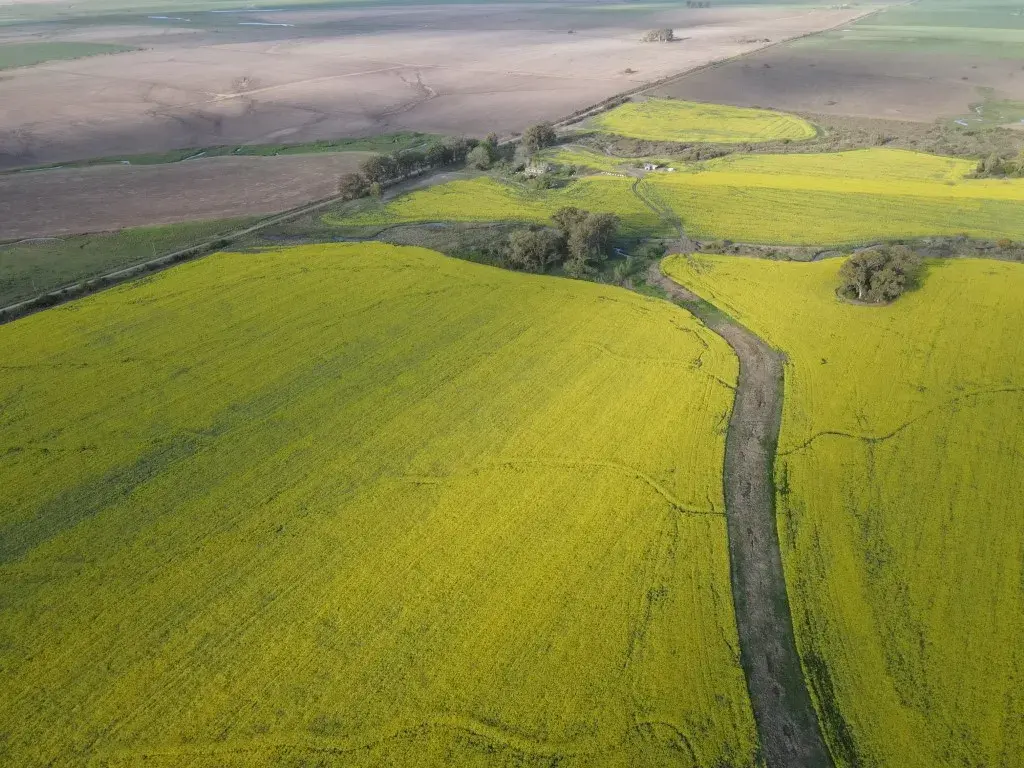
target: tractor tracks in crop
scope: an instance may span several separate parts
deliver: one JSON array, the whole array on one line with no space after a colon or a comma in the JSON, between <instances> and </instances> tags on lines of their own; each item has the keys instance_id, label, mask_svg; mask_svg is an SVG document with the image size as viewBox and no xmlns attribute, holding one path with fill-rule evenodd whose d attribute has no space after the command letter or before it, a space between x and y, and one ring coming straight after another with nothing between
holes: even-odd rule
<instances>
[{"instance_id":1,"label":"tractor tracks in crop","mask_svg":"<svg viewBox=\"0 0 1024 768\"><path fill-rule=\"evenodd\" d=\"M648 208L654 213L662 223L672 228L678 236L680 245L685 249L688 243L682 221L672 206L665 200L654 186L647 182L644 174L640 173L636 177L631 188L634 195Z\"/></svg>"},{"instance_id":2,"label":"tractor tracks in crop","mask_svg":"<svg viewBox=\"0 0 1024 768\"><path fill-rule=\"evenodd\" d=\"M769 768L831 768L833 764L822 735L806 684L795 642L776 524L774 475L773 470L781 420L783 393L783 357L760 338L666 276L655 262L646 276L648 283L658 287L702 321L707 328L724 339L738 356L740 364L739 379L726 439L724 485L733 600L740 645L740 653L763 755Z\"/></svg>"}]
</instances>

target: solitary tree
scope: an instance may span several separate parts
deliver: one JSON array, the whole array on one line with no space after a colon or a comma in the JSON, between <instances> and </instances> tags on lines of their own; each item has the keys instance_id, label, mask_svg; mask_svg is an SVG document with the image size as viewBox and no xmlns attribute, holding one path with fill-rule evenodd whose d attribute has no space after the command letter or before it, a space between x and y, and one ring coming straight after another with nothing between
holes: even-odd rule
<instances>
[{"instance_id":1,"label":"solitary tree","mask_svg":"<svg viewBox=\"0 0 1024 768\"><path fill-rule=\"evenodd\" d=\"M674 30L667 28L648 31L642 38L642 42L670 42L675 41Z\"/></svg>"},{"instance_id":2,"label":"solitary tree","mask_svg":"<svg viewBox=\"0 0 1024 768\"><path fill-rule=\"evenodd\" d=\"M527 152L532 154L542 148L553 145L557 139L557 135L553 127L547 123L543 123L532 126L526 130L522 138L522 145Z\"/></svg>"},{"instance_id":3,"label":"solitary tree","mask_svg":"<svg viewBox=\"0 0 1024 768\"><path fill-rule=\"evenodd\" d=\"M839 293L844 297L870 303L885 303L893 301L907 290L916 286L920 277L921 259L909 249L903 246L874 248L854 254L844 263L839 272L840 280Z\"/></svg>"}]
</instances>

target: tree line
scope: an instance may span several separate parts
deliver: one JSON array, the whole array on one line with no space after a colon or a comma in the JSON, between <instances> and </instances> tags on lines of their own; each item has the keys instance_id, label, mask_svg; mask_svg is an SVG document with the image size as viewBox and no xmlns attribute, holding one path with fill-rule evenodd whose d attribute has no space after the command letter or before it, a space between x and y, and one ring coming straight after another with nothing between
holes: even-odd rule
<instances>
[{"instance_id":1,"label":"tree line","mask_svg":"<svg viewBox=\"0 0 1024 768\"><path fill-rule=\"evenodd\" d=\"M341 175L338 184L338 194L346 201L369 196L379 196L385 186L439 168L462 163L475 170L486 170L499 161L509 159L515 148L509 145L500 146L498 136L492 133L482 140L460 137L451 137L431 143L423 148L414 148L372 156L361 163L357 171ZM550 123L541 123L528 128L521 137L521 144L528 155L557 142L557 133Z\"/></svg>"},{"instance_id":2,"label":"tree line","mask_svg":"<svg viewBox=\"0 0 1024 768\"><path fill-rule=\"evenodd\" d=\"M363 161L356 172L341 175L337 190L344 200L354 200L362 197L379 195L385 186L441 167L463 163L482 170L489 168L501 155L497 135L491 134L482 141L461 137L452 137L433 142L425 147L400 150L392 153L375 155Z\"/></svg>"}]
</instances>

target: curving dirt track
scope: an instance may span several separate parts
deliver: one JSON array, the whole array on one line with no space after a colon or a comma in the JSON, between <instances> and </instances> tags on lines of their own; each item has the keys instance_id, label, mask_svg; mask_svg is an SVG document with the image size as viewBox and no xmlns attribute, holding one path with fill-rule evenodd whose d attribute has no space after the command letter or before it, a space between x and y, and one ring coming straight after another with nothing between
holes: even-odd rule
<instances>
[{"instance_id":1,"label":"curving dirt track","mask_svg":"<svg viewBox=\"0 0 1024 768\"><path fill-rule=\"evenodd\" d=\"M646 281L661 288L728 342L740 360L739 379L726 441L724 483L733 595L743 665L764 757L769 768L831 768L832 761L823 739L805 683L794 639L776 525L773 467L781 419L783 390L783 357L758 337L664 275L658 262L651 267Z\"/></svg>"}]
</instances>

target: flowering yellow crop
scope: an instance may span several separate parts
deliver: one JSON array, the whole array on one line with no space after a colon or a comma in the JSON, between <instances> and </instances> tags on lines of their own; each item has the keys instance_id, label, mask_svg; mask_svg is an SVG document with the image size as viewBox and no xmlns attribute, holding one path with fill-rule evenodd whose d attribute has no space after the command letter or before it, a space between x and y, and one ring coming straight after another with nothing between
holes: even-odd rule
<instances>
[{"instance_id":1,"label":"flowering yellow crop","mask_svg":"<svg viewBox=\"0 0 1024 768\"><path fill-rule=\"evenodd\" d=\"M975 170L977 163L973 161L913 151L885 148L873 148L840 152L777 154L734 154L687 166L693 169L703 171L713 171L718 174L729 173L784 175L804 178L813 177L829 179L837 178L848 181L953 182L962 181ZM979 185L983 187L994 180L986 180ZM1004 184L996 180L996 185Z\"/></svg>"},{"instance_id":2,"label":"flowering yellow crop","mask_svg":"<svg viewBox=\"0 0 1024 768\"><path fill-rule=\"evenodd\" d=\"M660 166L682 167L682 162L663 157L619 157L578 146L567 146L563 145L541 150L534 156L536 160L564 166L575 166L579 169L590 169L598 171L623 175L628 171L643 167L644 163L654 163Z\"/></svg>"},{"instance_id":3,"label":"flowering yellow crop","mask_svg":"<svg viewBox=\"0 0 1024 768\"><path fill-rule=\"evenodd\" d=\"M667 265L673 277L737 318L788 355L782 435L776 467L781 541L799 645L827 734L840 765L873 765L895 768L941 768L966 765L1013 766L1024 752L1024 603L1020 600L1024 573L1024 473L1021 469L1024 452L1024 265L980 260L930 262L923 287L884 307L852 306L834 296L840 260L801 264L716 257L676 258Z\"/></svg>"},{"instance_id":4,"label":"flowering yellow crop","mask_svg":"<svg viewBox=\"0 0 1024 768\"><path fill-rule=\"evenodd\" d=\"M759 142L786 139L798 140L814 138L818 130L810 123L793 115L774 111L665 99L649 99L641 102L629 102L588 120L588 126L597 130L633 138L657 141L729 143Z\"/></svg>"},{"instance_id":5,"label":"flowering yellow crop","mask_svg":"<svg viewBox=\"0 0 1024 768\"><path fill-rule=\"evenodd\" d=\"M726 345L677 307L608 286L500 271L413 248L363 244L314 246L259 253L224 253L0 327L0 606L0 764L8 765L286 766L655 765L683 758L687 766L754 765L756 746L732 614L721 484L724 430L738 368Z\"/></svg>"},{"instance_id":6,"label":"flowering yellow crop","mask_svg":"<svg viewBox=\"0 0 1024 768\"><path fill-rule=\"evenodd\" d=\"M688 233L696 237L725 238L743 242L824 245L939 235L968 235L992 239L1024 239L1024 180L964 179L974 164L964 161L899 150L876 149L826 154L756 155L733 156L689 166L674 174L656 174L648 178L683 221Z\"/></svg>"},{"instance_id":7,"label":"flowering yellow crop","mask_svg":"<svg viewBox=\"0 0 1024 768\"><path fill-rule=\"evenodd\" d=\"M486 177L445 183L399 197L383 207L342 219L331 215L324 217L327 223L360 226L372 226L408 222L447 221L521 221L544 223L561 207L574 206L596 212L612 212L620 216L624 229L632 231L652 231L659 227L658 217L631 191L632 179L609 177L588 177L563 188L533 191L509 184L503 184Z\"/></svg>"},{"instance_id":8,"label":"flowering yellow crop","mask_svg":"<svg viewBox=\"0 0 1024 768\"><path fill-rule=\"evenodd\" d=\"M664 209L674 211L689 235L699 238L723 238L741 242L832 246L876 240L964 234L987 239L1024 239L1024 180L964 179L973 166L971 162L900 150L873 149L830 154L738 155L703 163L673 166L677 171L648 174L644 182L648 200L655 193ZM564 188L535 192L486 178L442 184L398 198L383 207L341 220L328 217L334 224L371 225L424 221L483 221L514 220L543 222L562 205L617 213L630 234L664 234L666 221L647 207L634 191L635 179L611 176L588 176ZM621 161L575 149L548 158L567 162L579 154L594 154L593 163L617 164Z\"/></svg>"}]
</instances>

